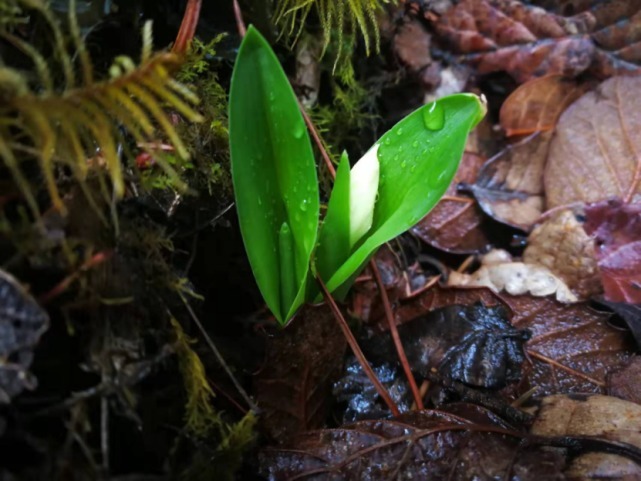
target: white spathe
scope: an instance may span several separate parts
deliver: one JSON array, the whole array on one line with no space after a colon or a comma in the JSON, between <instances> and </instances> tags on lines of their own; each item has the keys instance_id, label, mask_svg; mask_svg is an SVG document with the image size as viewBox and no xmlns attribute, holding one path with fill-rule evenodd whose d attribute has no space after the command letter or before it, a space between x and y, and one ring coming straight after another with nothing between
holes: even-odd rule
<instances>
[{"instance_id":1,"label":"white spathe","mask_svg":"<svg viewBox=\"0 0 641 481\"><path fill-rule=\"evenodd\" d=\"M380 167L377 155L379 144L377 143L357 162L351 170L350 177L350 245L352 248L364 234L368 232L372 225L375 204L379 182Z\"/></svg>"}]
</instances>

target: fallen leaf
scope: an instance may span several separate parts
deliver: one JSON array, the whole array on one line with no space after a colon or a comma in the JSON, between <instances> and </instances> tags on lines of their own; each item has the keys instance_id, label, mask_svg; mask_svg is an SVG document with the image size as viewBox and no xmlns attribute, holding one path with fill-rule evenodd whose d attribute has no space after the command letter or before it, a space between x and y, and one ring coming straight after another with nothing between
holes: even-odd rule
<instances>
[{"instance_id":1,"label":"fallen leaf","mask_svg":"<svg viewBox=\"0 0 641 481\"><path fill-rule=\"evenodd\" d=\"M534 229L528 237L527 246L523 254L523 261L529 264L538 264L546 267L562 280L581 299L587 299L601 293L603 289L597 264L593 240L585 232L582 225L571 210L563 210L555 214Z\"/></svg>"},{"instance_id":2,"label":"fallen leaf","mask_svg":"<svg viewBox=\"0 0 641 481\"><path fill-rule=\"evenodd\" d=\"M48 329L49 319L47 314L19 282L7 272L0 270L0 360L0 404L10 403L12 398L19 394L25 389L34 389L37 384L35 377L28 371L34 358L33 350L43 333Z\"/></svg>"},{"instance_id":3,"label":"fallen leaf","mask_svg":"<svg viewBox=\"0 0 641 481\"><path fill-rule=\"evenodd\" d=\"M478 413L473 416L485 419L482 424L442 411L422 411L404 414L393 420L363 421L335 429L311 432L300 435L287 447L264 450L261 457L261 473L271 480L300 479L361 479L366 480L407 479L464 481L468 480L489 481L497 479L518 479L524 481L563 480L562 470L565 465L565 455L563 451L535 447L521 448L520 435L506 436L510 431L492 422L494 415Z\"/></svg>"},{"instance_id":4,"label":"fallen leaf","mask_svg":"<svg viewBox=\"0 0 641 481\"><path fill-rule=\"evenodd\" d=\"M641 304L632 304L624 302L614 302L601 299L597 299L598 303L604 305L610 309L623 320L634 337L638 347L641 347Z\"/></svg>"},{"instance_id":5,"label":"fallen leaf","mask_svg":"<svg viewBox=\"0 0 641 481\"><path fill-rule=\"evenodd\" d=\"M523 379L519 387L518 396L536 387L538 395L587 392L603 394L606 383L606 375L621 368L634 356L634 347L626 332L615 328L609 323L610 314L593 310L587 303L563 304L550 298L534 298L527 296L515 296L503 295L502 298L514 313L512 324L517 328L531 330L532 336L526 347L530 362L524 367Z\"/></svg>"},{"instance_id":6,"label":"fallen leaf","mask_svg":"<svg viewBox=\"0 0 641 481\"><path fill-rule=\"evenodd\" d=\"M548 208L579 202L596 202L614 197L634 202L641 202L641 137L634 133L641 131L641 96L636 94L641 88L641 78L625 77L615 77L604 82L594 91L586 93L563 113L558 123L555 135L551 143L544 178L547 203Z\"/></svg>"},{"instance_id":7,"label":"fallen leaf","mask_svg":"<svg viewBox=\"0 0 641 481\"><path fill-rule=\"evenodd\" d=\"M487 287L496 292L500 292L504 290L510 294L515 295L528 293L536 297L555 295L556 299L562 302L576 302L577 298L569 289L562 280L557 277L546 267L535 264L528 264L521 262L513 262L510 255L506 251L494 250L482 257L482 266L472 274L467 274L455 272L451 272L448 279L448 286L471 287Z\"/></svg>"},{"instance_id":8,"label":"fallen leaf","mask_svg":"<svg viewBox=\"0 0 641 481\"><path fill-rule=\"evenodd\" d=\"M547 131L554 128L558 119L565 109L587 91L590 86L587 82L581 83L575 80L566 78L560 75L548 75L540 78L533 79L521 85L507 97L500 109L500 124L508 137L516 135L526 135L541 131Z\"/></svg>"},{"instance_id":9,"label":"fallen leaf","mask_svg":"<svg viewBox=\"0 0 641 481\"><path fill-rule=\"evenodd\" d=\"M427 216L412 228L411 232L426 243L447 252L458 253L477 253L486 249L490 243L482 227L483 215L473 198L463 195L457 191L457 185L464 183L471 183L475 182L480 168L484 161L482 157L471 153L465 153L455 177L444 197Z\"/></svg>"},{"instance_id":10,"label":"fallen leaf","mask_svg":"<svg viewBox=\"0 0 641 481\"><path fill-rule=\"evenodd\" d=\"M611 200L591 205L586 207L586 222L584 226L586 232L594 238L597 247L596 254L603 284L606 300L617 302L641 303L641 204L625 204L618 200Z\"/></svg>"},{"instance_id":11,"label":"fallen leaf","mask_svg":"<svg viewBox=\"0 0 641 481\"><path fill-rule=\"evenodd\" d=\"M637 47L639 18L637 13L641 7L637 2L626 2L619 0L607 0L603 2L592 2L591 9L574 16L572 10L561 10L557 13L545 11L539 7L512 0L463 0L456 3L442 15L436 16L435 29L439 37L459 53L467 54L463 60L474 65L480 75L504 70L520 83L549 74L558 74L568 77L575 77L589 69L601 78L620 73L639 73Z\"/></svg>"},{"instance_id":12,"label":"fallen leaf","mask_svg":"<svg viewBox=\"0 0 641 481\"><path fill-rule=\"evenodd\" d=\"M256 375L254 380L258 404L262 410L261 419L262 426L274 439L281 441L296 433L323 426L326 418L332 383L339 374L346 346L345 338L337 331L336 321L327 306L317 307L305 307L285 329L280 330L269 339L263 367Z\"/></svg>"},{"instance_id":13,"label":"fallen leaf","mask_svg":"<svg viewBox=\"0 0 641 481\"><path fill-rule=\"evenodd\" d=\"M571 396L560 395L544 397L538 404L537 416L529 432L536 435L562 437L596 437L610 441L628 444L641 449L641 406L613 397L594 394L593 395ZM582 454L574 458L565 473L569 479L638 479L641 475L641 466L630 459L619 455L602 452Z\"/></svg>"},{"instance_id":14,"label":"fallen leaf","mask_svg":"<svg viewBox=\"0 0 641 481\"><path fill-rule=\"evenodd\" d=\"M607 391L608 395L639 404L641 404L641 385L638 381L641 377L641 357L635 355L626 365L619 370L610 373L607 378Z\"/></svg>"},{"instance_id":15,"label":"fallen leaf","mask_svg":"<svg viewBox=\"0 0 641 481\"><path fill-rule=\"evenodd\" d=\"M393 38L394 50L400 61L408 67L412 72L418 72L432 63L431 55L430 51L431 37L424 25L416 19L410 19L402 24L397 30Z\"/></svg>"},{"instance_id":16,"label":"fallen leaf","mask_svg":"<svg viewBox=\"0 0 641 481\"><path fill-rule=\"evenodd\" d=\"M478 179L470 188L482 209L495 220L523 230L529 231L542 214L544 201L543 194L543 173L551 137L551 133L537 133L513 145L507 147L492 158L484 165L479 174Z\"/></svg>"}]
</instances>

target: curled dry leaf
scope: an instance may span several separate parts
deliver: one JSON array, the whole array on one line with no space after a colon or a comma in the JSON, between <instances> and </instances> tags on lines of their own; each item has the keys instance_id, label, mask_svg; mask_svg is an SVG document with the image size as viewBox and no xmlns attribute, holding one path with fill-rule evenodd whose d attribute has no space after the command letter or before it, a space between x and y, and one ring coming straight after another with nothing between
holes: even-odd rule
<instances>
[{"instance_id":1,"label":"curled dry leaf","mask_svg":"<svg viewBox=\"0 0 641 481\"><path fill-rule=\"evenodd\" d=\"M518 479L524 481L563 480L562 470L566 464L564 452L535 447L522 448L520 442L521 435L494 422L495 416L471 406L473 422L460 416L441 411L423 411L404 414L393 420L363 421L335 429L310 432L297 436L290 447L264 450L261 461L262 474L271 480L302 479L360 479L364 480L405 479L464 481L468 480L489 481L497 479Z\"/></svg>"},{"instance_id":2,"label":"curled dry leaf","mask_svg":"<svg viewBox=\"0 0 641 481\"><path fill-rule=\"evenodd\" d=\"M537 408L537 415L530 432L535 435L560 437L571 436L593 436L613 442L624 443L641 449L641 407L637 404L612 397L595 394L566 396L564 395L548 396L539 401ZM580 455L572 460L570 465L565 472L569 479L639 479L641 475L641 466L630 459L619 455L602 452L594 452Z\"/></svg>"},{"instance_id":3,"label":"curled dry leaf","mask_svg":"<svg viewBox=\"0 0 641 481\"><path fill-rule=\"evenodd\" d=\"M471 190L483 210L494 219L522 230L529 231L542 214L544 201L543 192L543 174L551 137L551 133L537 133L515 144L504 149L486 163L481 170L477 182L471 185Z\"/></svg>"},{"instance_id":4,"label":"curled dry leaf","mask_svg":"<svg viewBox=\"0 0 641 481\"><path fill-rule=\"evenodd\" d=\"M535 387L539 395L588 392L595 393L603 393L607 374L622 368L634 355L634 347L627 332L612 326L609 321L611 315L591 309L587 303L563 304L550 298L534 298L527 296L515 296L503 295L502 298L514 313L511 324L520 329L527 329L533 333L526 346L529 360L524 370L523 380L519 388L519 395Z\"/></svg>"},{"instance_id":5,"label":"curled dry leaf","mask_svg":"<svg viewBox=\"0 0 641 481\"><path fill-rule=\"evenodd\" d=\"M540 265L512 261L511 257L506 251L494 250L483 257L481 267L472 274L466 274L455 272L449 273L448 286L471 287L487 287L496 292L505 291L513 295L518 295L528 293L536 297L542 297L554 295L558 301L568 303L577 301L576 297L562 280L554 275L548 268Z\"/></svg>"},{"instance_id":6,"label":"curled dry leaf","mask_svg":"<svg viewBox=\"0 0 641 481\"><path fill-rule=\"evenodd\" d=\"M436 20L435 27L437 34L458 52L468 54L466 60L475 65L479 73L483 74L497 71L505 71L520 83L547 74L560 74L571 78L589 69L602 78L619 73L634 73L639 71L638 63L641 59L637 51L636 44L639 40L640 6L637 1L609 0L591 3L592 8L576 16L563 16L564 12L550 12L524 2L509 0L463 0L457 2Z\"/></svg>"},{"instance_id":7,"label":"curled dry leaf","mask_svg":"<svg viewBox=\"0 0 641 481\"><path fill-rule=\"evenodd\" d=\"M618 370L610 373L607 378L607 393L612 396L635 403L641 404L641 385L638 381L641 377L641 356L634 356L627 365Z\"/></svg>"},{"instance_id":8,"label":"curled dry leaf","mask_svg":"<svg viewBox=\"0 0 641 481\"><path fill-rule=\"evenodd\" d=\"M596 253L601 274L606 300L616 302L641 303L641 204L624 204L619 200L612 200L599 203L586 207L586 218L585 229L587 233L594 237L597 247Z\"/></svg>"},{"instance_id":9,"label":"curled dry leaf","mask_svg":"<svg viewBox=\"0 0 641 481\"><path fill-rule=\"evenodd\" d=\"M263 367L257 374L254 381L257 394L257 401L262 411L261 420L263 428L276 440L281 441L298 432L323 426L326 418L332 383L339 374L346 346L345 338L337 333L336 321L327 306L305 307L286 328L277 332L270 338Z\"/></svg>"},{"instance_id":10,"label":"curled dry leaf","mask_svg":"<svg viewBox=\"0 0 641 481\"><path fill-rule=\"evenodd\" d=\"M575 80L566 78L561 75L548 75L544 77L533 79L521 85L507 97L500 109L500 124L508 137L516 135L526 135L541 131L547 131L554 128L558 119L565 109L587 91L590 85L586 82L581 83Z\"/></svg>"},{"instance_id":11,"label":"curled dry leaf","mask_svg":"<svg viewBox=\"0 0 641 481\"><path fill-rule=\"evenodd\" d=\"M0 357L2 361L0 365L0 404L9 403L13 397L19 394L25 389L34 389L38 383L35 378L29 371L33 358L33 350L43 333L47 330L49 323L48 315L16 279L5 271L0 270Z\"/></svg>"},{"instance_id":12,"label":"curled dry leaf","mask_svg":"<svg viewBox=\"0 0 641 481\"><path fill-rule=\"evenodd\" d=\"M552 140L544 177L546 195L548 208L579 202L596 202L614 197L636 202L641 200L641 138L638 134L641 129L641 98L638 94L641 89L641 78L631 77L615 77L602 83L596 90L586 93L563 113L558 123L555 136Z\"/></svg>"},{"instance_id":13,"label":"curled dry leaf","mask_svg":"<svg viewBox=\"0 0 641 481\"><path fill-rule=\"evenodd\" d=\"M464 183L471 183L475 182L480 168L484 161L483 157L470 153L465 153L453 182L448 189L444 198L437 204L433 210L412 229L412 233L428 244L447 252L458 253L477 253L486 249L489 244L489 240L482 228L483 215L473 198L457 192L457 185Z\"/></svg>"},{"instance_id":14,"label":"curled dry leaf","mask_svg":"<svg viewBox=\"0 0 641 481\"><path fill-rule=\"evenodd\" d=\"M602 293L602 287L595 252L593 240L585 233L583 226L577 219L573 212L569 210L563 210L555 214L533 230L528 238L528 244L523 256L523 262L530 264L538 264L546 267L566 283L569 288L583 300Z\"/></svg>"}]
</instances>

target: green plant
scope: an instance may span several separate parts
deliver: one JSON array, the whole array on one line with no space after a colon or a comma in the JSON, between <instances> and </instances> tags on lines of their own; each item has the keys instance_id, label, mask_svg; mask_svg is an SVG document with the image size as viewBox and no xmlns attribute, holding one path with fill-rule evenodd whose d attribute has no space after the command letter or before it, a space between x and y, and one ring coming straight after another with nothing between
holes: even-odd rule
<instances>
[{"instance_id":1,"label":"green plant","mask_svg":"<svg viewBox=\"0 0 641 481\"><path fill-rule=\"evenodd\" d=\"M322 278L330 292L342 296L379 246L410 228L434 207L454 177L469 132L485 115L485 105L477 96L469 94L451 95L418 109L393 127L351 169L346 153L342 156L325 218L318 231L319 197L315 163L309 137L293 91L273 51L257 30L250 26L241 46L233 73L230 97L230 143L233 181L241 231L255 278L268 306L281 323L287 322L304 301L316 298L318 292L311 281L314 274Z\"/></svg>"}]
</instances>

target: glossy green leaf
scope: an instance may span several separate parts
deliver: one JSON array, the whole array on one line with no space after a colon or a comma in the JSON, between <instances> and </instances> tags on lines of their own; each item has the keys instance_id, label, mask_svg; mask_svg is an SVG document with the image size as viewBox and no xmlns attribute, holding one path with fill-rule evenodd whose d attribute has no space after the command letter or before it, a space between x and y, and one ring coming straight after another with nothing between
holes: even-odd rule
<instances>
[{"instance_id":1,"label":"glossy green leaf","mask_svg":"<svg viewBox=\"0 0 641 481\"><path fill-rule=\"evenodd\" d=\"M453 179L463 153L467 137L472 128L481 120L485 113L485 105L477 96L469 94L458 94L443 98L431 104L421 107L398 123L378 141L378 157L380 164L380 179L372 226L365 236L351 249L351 254L331 276L326 285L331 292L344 292L378 247L409 229L427 214L438 202ZM317 268L321 273L327 270L318 262ZM330 204L327 216L333 215ZM359 199L350 199L352 203ZM333 258L332 265L337 263Z\"/></svg>"},{"instance_id":2,"label":"glossy green leaf","mask_svg":"<svg viewBox=\"0 0 641 481\"><path fill-rule=\"evenodd\" d=\"M319 197L315 163L310 140L293 90L274 53L267 42L254 27L250 26L240 48L232 77L229 107L229 126L232 173L238 217L244 243L257 284L268 306L281 323L286 322L304 301L305 287L309 273L310 257L316 242L319 212Z\"/></svg>"}]
</instances>

